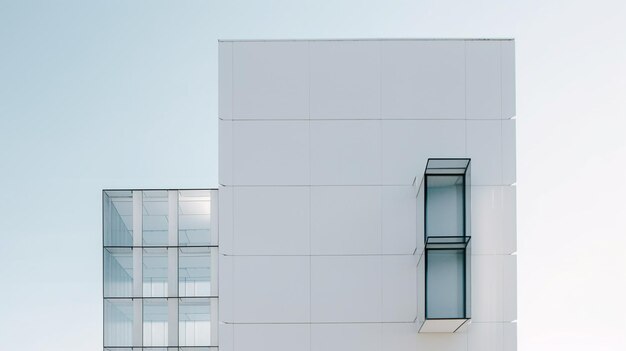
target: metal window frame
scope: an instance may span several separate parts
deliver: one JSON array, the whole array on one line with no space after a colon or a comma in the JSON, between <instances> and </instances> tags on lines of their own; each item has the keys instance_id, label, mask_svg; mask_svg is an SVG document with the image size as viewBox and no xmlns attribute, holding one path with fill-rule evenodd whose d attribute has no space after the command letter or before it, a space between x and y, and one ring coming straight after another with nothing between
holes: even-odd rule
<instances>
[{"instance_id":1,"label":"metal window frame","mask_svg":"<svg viewBox=\"0 0 626 351\"><path fill-rule=\"evenodd\" d=\"M423 191L423 245L417 267L420 276L420 263L423 258L423 290L418 288L418 293L423 293L424 305L423 323L429 320L466 320L453 331L454 333L471 318L471 302L467 300L471 298L471 278L469 270L471 266L470 223L469 224L470 215L471 187L470 181L471 163L471 158L428 158L421 183L417 188L417 192ZM461 253L464 257L462 261L463 279L463 315L458 317L428 317L428 269L429 253L434 251L453 251ZM461 235L442 236L438 235L428 235L428 178L441 176L461 176L463 181L462 202L463 210ZM436 167L434 161L456 161L465 162L465 166L444 167ZM418 301L418 309L420 304Z\"/></svg>"}]
</instances>

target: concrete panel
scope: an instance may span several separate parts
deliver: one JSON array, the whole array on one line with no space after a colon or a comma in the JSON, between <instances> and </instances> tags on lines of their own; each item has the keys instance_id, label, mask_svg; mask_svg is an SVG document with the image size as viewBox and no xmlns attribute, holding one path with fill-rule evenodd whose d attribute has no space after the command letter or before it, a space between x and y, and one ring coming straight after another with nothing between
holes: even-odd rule
<instances>
[{"instance_id":1,"label":"concrete panel","mask_svg":"<svg viewBox=\"0 0 626 351\"><path fill-rule=\"evenodd\" d=\"M370 185L381 184L381 130L380 121L360 121L311 121L310 127L311 149L311 183L315 185Z\"/></svg>"},{"instance_id":2,"label":"concrete panel","mask_svg":"<svg viewBox=\"0 0 626 351\"><path fill-rule=\"evenodd\" d=\"M382 250L383 254L413 254L416 248L416 243L417 231L416 226L417 202L413 186L382 186Z\"/></svg>"},{"instance_id":3,"label":"concrete panel","mask_svg":"<svg viewBox=\"0 0 626 351\"><path fill-rule=\"evenodd\" d=\"M228 120L232 119L233 95L233 42L218 42L218 85L219 89L218 93L219 97L218 106L218 117L221 119Z\"/></svg>"},{"instance_id":4,"label":"concrete panel","mask_svg":"<svg viewBox=\"0 0 626 351\"><path fill-rule=\"evenodd\" d=\"M517 320L517 255L509 255L503 257L503 321L513 321Z\"/></svg>"},{"instance_id":5,"label":"concrete panel","mask_svg":"<svg viewBox=\"0 0 626 351\"><path fill-rule=\"evenodd\" d=\"M465 42L449 40L443 41L432 40L402 41L385 41L381 42L382 62L382 118L431 119L465 119Z\"/></svg>"},{"instance_id":6,"label":"concrete panel","mask_svg":"<svg viewBox=\"0 0 626 351\"><path fill-rule=\"evenodd\" d=\"M501 53L500 49L501 41L483 40L466 41L466 115L468 119L500 119L502 114L501 87Z\"/></svg>"},{"instance_id":7,"label":"concrete panel","mask_svg":"<svg viewBox=\"0 0 626 351\"><path fill-rule=\"evenodd\" d=\"M498 351L503 350L503 323L472 323L468 329L468 351Z\"/></svg>"},{"instance_id":8,"label":"concrete panel","mask_svg":"<svg viewBox=\"0 0 626 351\"><path fill-rule=\"evenodd\" d=\"M374 41L311 41L310 46L311 73L310 96L310 119L375 119L380 118L380 42Z\"/></svg>"},{"instance_id":9,"label":"concrete panel","mask_svg":"<svg viewBox=\"0 0 626 351\"><path fill-rule=\"evenodd\" d=\"M513 253L517 251L517 222L516 218L517 211L516 190L516 186L506 186L502 188L503 194L503 234L503 253Z\"/></svg>"},{"instance_id":10,"label":"concrete panel","mask_svg":"<svg viewBox=\"0 0 626 351\"><path fill-rule=\"evenodd\" d=\"M462 157L465 153L465 121L459 120L434 121L430 120L382 120L382 169L384 185L411 185L416 176L422 177L425 167L428 157Z\"/></svg>"},{"instance_id":11,"label":"concrete panel","mask_svg":"<svg viewBox=\"0 0 626 351\"><path fill-rule=\"evenodd\" d=\"M329 186L327 187L311 187L311 254L316 255L381 254L381 186Z\"/></svg>"},{"instance_id":12,"label":"concrete panel","mask_svg":"<svg viewBox=\"0 0 626 351\"><path fill-rule=\"evenodd\" d=\"M418 335L417 342L417 350L426 350L449 351L464 351L468 350L467 343L468 345L467 335L460 333L429 333L431 334L424 333Z\"/></svg>"},{"instance_id":13,"label":"concrete panel","mask_svg":"<svg viewBox=\"0 0 626 351\"><path fill-rule=\"evenodd\" d=\"M516 251L515 208L515 188L508 186L473 186L471 200L471 219L472 253L477 254L510 254Z\"/></svg>"},{"instance_id":14,"label":"concrete panel","mask_svg":"<svg viewBox=\"0 0 626 351\"><path fill-rule=\"evenodd\" d=\"M224 185L233 185L233 137L232 122L220 119L218 123L219 127L219 184Z\"/></svg>"},{"instance_id":15,"label":"concrete panel","mask_svg":"<svg viewBox=\"0 0 626 351\"><path fill-rule=\"evenodd\" d=\"M311 261L311 322L380 322L382 317L381 256L312 256Z\"/></svg>"},{"instance_id":16,"label":"concrete panel","mask_svg":"<svg viewBox=\"0 0 626 351\"><path fill-rule=\"evenodd\" d=\"M238 324L234 326L236 339L235 340L235 351L310 351L310 325L306 324Z\"/></svg>"},{"instance_id":17,"label":"concrete panel","mask_svg":"<svg viewBox=\"0 0 626 351\"><path fill-rule=\"evenodd\" d=\"M383 300L382 304L383 312L383 322L413 322L417 316L417 277L416 270L417 258L412 255L391 255L382 257L382 292Z\"/></svg>"},{"instance_id":18,"label":"concrete panel","mask_svg":"<svg viewBox=\"0 0 626 351\"><path fill-rule=\"evenodd\" d=\"M309 217L310 187L236 187L235 191L234 212L237 220L234 230L234 255L306 255L310 253Z\"/></svg>"},{"instance_id":19,"label":"concrete panel","mask_svg":"<svg viewBox=\"0 0 626 351\"><path fill-rule=\"evenodd\" d=\"M516 91L515 66L515 42L512 40L501 42L502 78L502 118L506 119L514 117L516 114L516 100L515 95Z\"/></svg>"},{"instance_id":20,"label":"concrete panel","mask_svg":"<svg viewBox=\"0 0 626 351\"><path fill-rule=\"evenodd\" d=\"M472 292L471 297L472 301L471 306L471 314L473 322L489 322L502 321L503 285L503 269L502 256L498 255L473 255L471 265L471 276Z\"/></svg>"},{"instance_id":21,"label":"concrete panel","mask_svg":"<svg viewBox=\"0 0 626 351\"><path fill-rule=\"evenodd\" d=\"M308 121L234 121L233 126L234 145L233 149L234 157L234 167L233 176L235 185L309 185L309 134Z\"/></svg>"},{"instance_id":22,"label":"concrete panel","mask_svg":"<svg viewBox=\"0 0 626 351\"><path fill-rule=\"evenodd\" d=\"M234 323L300 323L309 322L310 308L310 257L286 256L233 256L234 266Z\"/></svg>"},{"instance_id":23,"label":"concrete panel","mask_svg":"<svg viewBox=\"0 0 626 351\"><path fill-rule=\"evenodd\" d=\"M309 70L308 43L300 41L281 41L279 42L235 42L233 48L233 119L308 119L309 107Z\"/></svg>"},{"instance_id":24,"label":"concrete panel","mask_svg":"<svg viewBox=\"0 0 626 351\"><path fill-rule=\"evenodd\" d=\"M383 350L404 351L421 351L422 349L417 349L417 341L419 336L415 323L382 323L382 340Z\"/></svg>"},{"instance_id":25,"label":"concrete panel","mask_svg":"<svg viewBox=\"0 0 626 351\"><path fill-rule=\"evenodd\" d=\"M473 255L471 264L472 274L472 321L477 323L484 322L510 322L517 319L516 312L516 255Z\"/></svg>"},{"instance_id":26,"label":"concrete panel","mask_svg":"<svg viewBox=\"0 0 626 351\"><path fill-rule=\"evenodd\" d=\"M503 351L517 351L517 323L503 323Z\"/></svg>"},{"instance_id":27,"label":"concrete panel","mask_svg":"<svg viewBox=\"0 0 626 351\"><path fill-rule=\"evenodd\" d=\"M232 256L219 255L218 267L219 277L219 321L231 323L233 320L233 300L234 296L233 283L233 261ZM220 335L220 340L225 340L221 337Z\"/></svg>"},{"instance_id":28,"label":"concrete panel","mask_svg":"<svg viewBox=\"0 0 626 351\"><path fill-rule=\"evenodd\" d=\"M503 184L502 171L502 146L501 142L502 131L501 127L502 121L488 121L484 120L480 121L467 121L467 156L472 159L471 168L471 185L498 185Z\"/></svg>"},{"instance_id":29,"label":"concrete panel","mask_svg":"<svg viewBox=\"0 0 626 351\"><path fill-rule=\"evenodd\" d=\"M218 213L219 223L218 229L219 231L219 254L233 254L233 229L234 223L233 206L234 198L233 187L229 187L219 186L219 204L218 202L219 209Z\"/></svg>"},{"instance_id":30,"label":"concrete panel","mask_svg":"<svg viewBox=\"0 0 626 351\"><path fill-rule=\"evenodd\" d=\"M502 120L502 136L503 170L503 184L509 185L516 182L516 119Z\"/></svg>"},{"instance_id":31,"label":"concrete panel","mask_svg":"<svg viewBox=\"0 0 626 351\"><path fill-rule=\"evenodd\" d=\"M234 351L234 324L229 324L219 323L219 351Z\"/></svg>"},{"instance_id":32,"label":"concrete panel","mask_svg":"<svg viewBox=\"0 0 626 351\"><path fill-rule=\"evenodd\" d=\"M311 325L311 351L376 351L389 350L382 347L382 323L363 323L361 324L315 324Z\"/></svg>"}]
</instances>

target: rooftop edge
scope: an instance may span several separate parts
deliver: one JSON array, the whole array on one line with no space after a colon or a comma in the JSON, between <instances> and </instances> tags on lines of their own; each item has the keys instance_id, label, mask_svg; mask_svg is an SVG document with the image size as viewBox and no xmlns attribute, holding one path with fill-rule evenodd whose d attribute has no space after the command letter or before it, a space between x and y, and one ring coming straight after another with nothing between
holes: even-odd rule
<instances>
[{"instance_id":1,"label":"rooftop edge","mask_svg":"<svg viewBox=\"0 0 626 351\"><path fill-rule=\"evenodd\" d=\"M331 39L218 39L218 42L288 42L295 41L293 42L308 41L515 41L515 38L340 38L334 39Z\"/></svg>"}]
</instances>

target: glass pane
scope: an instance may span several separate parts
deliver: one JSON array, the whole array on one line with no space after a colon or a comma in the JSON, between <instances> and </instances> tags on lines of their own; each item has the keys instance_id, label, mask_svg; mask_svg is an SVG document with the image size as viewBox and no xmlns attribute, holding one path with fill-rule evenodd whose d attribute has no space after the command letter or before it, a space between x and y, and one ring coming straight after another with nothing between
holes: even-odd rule
<instances>
[{"instance_id":1,"label":"glass pane","mask_svg":"<svg viewBox=\"0 0 626 351\"><path fill-rule=\"evenodd\" d=\"M464 270L465 250L428 250L427 253L426 274L427 278L426 287L427 318L464 318Z\"/></svg>"},{"instance_id":2,"label":"glass pane","mask_svg":"<svg viewBox=\"0 0 626 351\"><path fill-rule=\"evenodd\" d=\"M106 248L104 251L104 293L105 297L132 297L133 281L133 250L130 248Z\"/></svg>"},{"instance_id":3,"label":"glass pane","mask_svg":"<svg viewBox=\"0 0 626 351\"><path fill-rule=\"evenodd\" d=\"M183 246L196 245L210 245L211 199L209 190L180 190L179 195L179 245Z\"/></svg>"},{"instance_id":4,"label":"glass pane","mask_svg":"<svg viewBox=\"0 0 626 351\"><path fill-rule=\"evenodd\" d=\"M179 346L207 346L211 345L210 299L206 298L185 298L180 299L179 310Z\"/></svg>"},{"instance_id":5,"label":"glass pane","mask_svg":"<svg viewBox=\"0 0 626 351\"><path fill-rule=\"evenodd\" d=\"M168 249L164 248L147 248L143 250L143 297L166 297L168 292Z\"/></svg>"},{"instance_id":6,"label":"glass pane","mask_svg":"<svg viewBox=\"0 0 626 351\"><path fill-rule=\"evenodd\" d=\"M179 296L211 296L211 255L209 247L199 247L197 248L180 248L179 255Z\"/></svg>"},{"instance_id":7,"label":"glass pane","mask_svg":"<svg viewBox=\"0 0 626 351\"><path fill-rule=\"evenodd\" d=\"M103 213L104 235L104 246L132 246L133 242L133 237L132 233L133 225L132 217L133 211L132 191L105 191L103 197Z\"/></svg>"},{"instance_id":8,"label":"glass pane","mask_svg":"<svg viewBox=\"0 0 626 351\"><path fill-rule=\"evenodd\" d=\"M143 346L167 346L168 342L168 310L167 299L145 299L143 302Z\"/></svg>"},{"instance_id":9,"label":"glass pane","mask_svg":"<svg viewBox=\"0 0 626 351\"><path fill-rule=\"evenodd\" d=\"M104 299L104 342L105 346L132 346L133 317L133 301L129 299Z\"/></svg>"},{"instance_id":10,"label":"glass pane","mask_svg":"<svg viewBox=\"0 0 626 351\"><path fill-rule=\"evenodd\" d=\"M464 236L464 191L463 176L437 176L431 175L426 177L426 236Z\"/></svg>"},{"instance_id":11,"label":"glass pane","mask_svg":"<svg viewBox=\"0 0 626 351\"><path fill-rule=\"evenodd\" d=\"M169 225L168 216L169 211L168 202L168 192L164 190L160 190L156 191L143 191L143 243L147 246L163 246L167 245L168 239L168 229Z\"/></svg>"}]
</instances>

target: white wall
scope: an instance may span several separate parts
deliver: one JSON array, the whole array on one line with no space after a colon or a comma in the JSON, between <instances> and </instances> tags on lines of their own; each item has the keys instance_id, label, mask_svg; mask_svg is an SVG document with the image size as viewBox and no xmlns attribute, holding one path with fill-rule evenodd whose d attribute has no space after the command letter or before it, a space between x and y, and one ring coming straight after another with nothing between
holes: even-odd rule
<instances>
[{"instance_id":1,"label":"white wall","mask_svg":"<svg viewBox=\"0 0 626 351\"><path fill-rule=\"evenodd\" d=\"M360 41L240 41L219 43L220 101L220 349L226 351L293 350L461 350L478 351L515 350L516 321L516 255L515 204L515 134L514 42L505 40L368 40ZM416 247L416 206L412 180L423 173L427 157L464 157L472 157L472 323L464 333L440 335L417 334L415 325L417 293L414 251Z\"/></svg>"}]
</instances>

